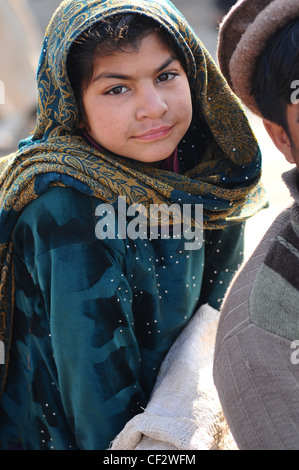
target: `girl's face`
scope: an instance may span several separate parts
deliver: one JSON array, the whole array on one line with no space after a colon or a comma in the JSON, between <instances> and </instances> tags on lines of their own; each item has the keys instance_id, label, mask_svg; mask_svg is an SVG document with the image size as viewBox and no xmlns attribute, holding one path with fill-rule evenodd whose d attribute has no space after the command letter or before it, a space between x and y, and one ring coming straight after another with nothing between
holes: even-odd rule
<instances>
[{"instance_id":1,"label":"girl's face","mask_svg":"<svg viewBox=\"0 0 299 470\"><path fill-rule=\"evenodd\" d=\"M156 162L165 159L172 154L190 126L192 115L192 105L190 89L186 74L179 60L174 57L169 48L160 37L158 33L152 33L142 38L139 49L127 52L118 51L110 55L95 58L93 76L83 95L83 103L86 119L80 124L97 143L112 152L122 156L144 162Z\"/></svg>"}]
</instances>

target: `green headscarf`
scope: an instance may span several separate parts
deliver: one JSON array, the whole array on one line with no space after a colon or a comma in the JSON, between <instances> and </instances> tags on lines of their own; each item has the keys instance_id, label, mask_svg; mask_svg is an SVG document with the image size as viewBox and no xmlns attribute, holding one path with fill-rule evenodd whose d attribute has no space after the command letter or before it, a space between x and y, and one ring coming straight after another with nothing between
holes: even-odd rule
<instances>
[{"instance_id":1,"label":"green headscarf","mask_svg":"<svg viewBox=\"0 0 299 470\"><path fill-rule=\"evenodd\" d=\"M45 34L37 75L38 87L38 101L37 124L32 136L20 143L18 152L0 160L0 338L4 343L7 356L9 352L13 308L14 286L11 257L12 253L12 233L17 220L24 207L50 187L57 185L71 187L109 203L115 203L118 196L126 196L128 204L140 203L147 207L151 204L203 204L205 228L220 228L244 220L265 206L263 189L259 182L261 174L261 158L260 151L241 106L230 90L207 51L179 11L167 0L64 0L54 14ZM188 77L194 102L194 113L207 130L204 148L195 167L182 175L150 167L145 164L117 156L106 150L100 151L90 145L78 131L78 110L67 74L67 57L71 44L82 32L95 23L107 17L122 13L134 13L148 16L160 23L177 43L186 60ZM2 366L2 380L5 376L7 366Z\"/></svg>"}]
</instances>

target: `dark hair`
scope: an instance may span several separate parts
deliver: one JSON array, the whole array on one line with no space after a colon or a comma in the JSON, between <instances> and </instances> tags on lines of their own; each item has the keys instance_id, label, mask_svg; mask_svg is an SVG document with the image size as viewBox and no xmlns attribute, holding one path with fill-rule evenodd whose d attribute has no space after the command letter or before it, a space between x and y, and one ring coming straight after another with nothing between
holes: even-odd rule
<instances>
[{"instance_id":1,"label":"dark hair","mask_svg":"<svg viewBox=\"0 0 299 470\"><path fill-rule=\"evenodd\" d=\"M253 79L252 93L256 101L260 111L264 118L268 119L282 126L289 136L289 130L286 113L287 105L291 104L292 89L291 86L292 82L299 79L299 17L289 22L283 27L278 30L269 40L263 53L260 57L258 61Z\"/></svg>"},{"instance_id":2,"label":"dark hair","mask_svg":"<svg viewBox=\"0 0 299 470\"><path fill-rule=\"evenodd\" d=\"M83 104L83 93L92 78L94 63L94 58L113 53L116 51L129 52L133 50L138 50L141 40L150 33L156 31L160 34L162 39L169 47L171 52L181 63L186 71L185 60L181 51L175 42L159 23L144 15L138 14L125 14L121 15L116 15L96 23L86 30L75 40L70 49L67 61L67 69L68 75L78 107L79 115L80 120L85 118Z\"/></svg>"}]
</instances>

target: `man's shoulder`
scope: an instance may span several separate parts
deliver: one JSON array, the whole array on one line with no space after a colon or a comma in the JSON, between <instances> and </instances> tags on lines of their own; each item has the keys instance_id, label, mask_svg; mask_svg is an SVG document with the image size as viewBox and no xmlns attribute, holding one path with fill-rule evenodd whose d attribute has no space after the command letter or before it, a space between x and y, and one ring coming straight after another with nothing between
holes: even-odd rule
<instances>
[{"instance_id":1,"label":"man's shoulder","mask_svg":"<svg viewBox=\"0 0 299 470\"><path fill-rule=\"evenodd\" d=\"M228 322L234 325L234 331L241 331L249 325L255 325L268 331L291 339L290 335L299 335L299 327L298 332L294 331L297 307L299 303L299 236L294 230L291 221L291 208L288 208L277 217L265 235L248 261L243 265L233 281L228 291L222 307L222 313L219 328L225 330L229 331Z\"/></svg>"},{"instance_id":2,"label":"man's shoulder","mask_svg":"<svg viewBox=\"0 0 299 470\"><path fill-rule=\"evenodd\" d=\"M299 301L299 235L291 218L285 226L277 233L258 270L253 281L249 299L249 318L252 323L270 332L289 340L293 340L299 337L298 309Z\"/></svg>"}]
</instances>

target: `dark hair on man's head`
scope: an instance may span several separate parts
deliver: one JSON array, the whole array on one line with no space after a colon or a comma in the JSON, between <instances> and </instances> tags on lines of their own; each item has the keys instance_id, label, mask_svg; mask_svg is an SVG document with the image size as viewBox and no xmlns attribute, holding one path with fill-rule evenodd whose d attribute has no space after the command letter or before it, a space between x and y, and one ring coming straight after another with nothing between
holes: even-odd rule
<instances>
[{"instance_id":1,"label":"dark hair on man's head","mask_svg":"<svg viewBox=\"0 0 299 470\"><path fill-rule=\"evenodd\" d=\"M68 75L78 107L79 115L79 120L84 120L83 93L90 82L93 74L94 62L95 57L99 57L112 54L118 51L127 52L138 50L141 41L144 37L153 32L158 32L162 40L168 45L171 52L181 63L186 71L185 60L181 51L175 42L159 23L143 14L129 14L116 15L100 21L86 30L75 40L70 49L67 61L67 69Z\"/></svg>"},{"instance_id":2,"label":"dark hair on man's head","mask_svg":"<svg viewBox=\"0 0 299 470\"><path fill-rule=\"evenodd\" d=\"M289 131L286 113L287 105L291 104L291 96L294 91L290 86L295 80L299 80L299 18L295 18L277 31L269 40L263 53L259 59L253 79L252 93L263 117L282 126L289 135Z\"/></svg>"}]
</instances>

